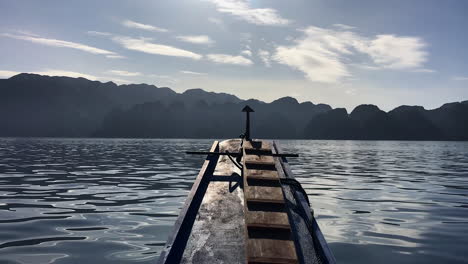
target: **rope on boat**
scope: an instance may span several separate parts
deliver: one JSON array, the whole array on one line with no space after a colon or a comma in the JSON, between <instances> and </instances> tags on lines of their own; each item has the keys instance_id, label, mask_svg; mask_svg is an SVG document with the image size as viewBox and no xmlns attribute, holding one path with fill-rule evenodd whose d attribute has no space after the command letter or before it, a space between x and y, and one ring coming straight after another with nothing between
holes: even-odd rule
<instances>
[{"instance_id":1,"label":"rope on boat","mask_svg":"<svg viewBox=\"0 0 468 264\"><path fill-rule=\"evenodd\" d=\"M231 153L230 152L226 150L226 154L227 153L229 154L227 155L234 165L241 170L243 169L243 166L237 162L237 161L233 159L234 156L238 156L236 155L231 155Z\"/></svg>"},{"instance_id":2,"label":"rope on boat","mask_svg":"<svg viewBox=\"0 0 468 264\"><path fill-rule=\"evenodd\" d=\"M280 180L281 184L288 185L292 187L293 187L293 189L298 191L302 193L306 200L310 208L310 202L309 198L307 194L300 183L295 179L293 178L280 178Z\"/></svg>"}]
</instances>

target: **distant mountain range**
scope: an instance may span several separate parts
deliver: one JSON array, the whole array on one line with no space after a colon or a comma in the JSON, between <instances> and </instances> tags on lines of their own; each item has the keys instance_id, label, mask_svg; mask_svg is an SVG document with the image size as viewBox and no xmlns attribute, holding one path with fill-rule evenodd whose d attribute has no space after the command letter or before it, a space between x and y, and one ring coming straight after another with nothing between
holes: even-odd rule
<instances>
[{"instance_id":1,"label":"distant mountain range","mask_svg":"<svg viewBox=\"0 0 468 264\"><path fill-rule=\"evenodd\" d=\"M349 115L344 108L333 109L328 105L309 102L300 103L292 97L285 97L269 103L252 99L242 100L231 94L207 92L201 89L192 89L179 94L167 87L159 88L153 85L141 84L117 85L112 82L103 83L82 78L52 77L33 74L20 74L7 79L0 79L0 136L25 137L120 137L167 138L229 138L236 137L244 130L244 117L240 111L246 103L256 111L252 116L252 137L263 138L319 139L420 140L468 140L468 101L449 103L432 110L426 110L420 106L400 106L388 112L384 112L374 105L359 105Z\"/></svg>"}]
</instances>

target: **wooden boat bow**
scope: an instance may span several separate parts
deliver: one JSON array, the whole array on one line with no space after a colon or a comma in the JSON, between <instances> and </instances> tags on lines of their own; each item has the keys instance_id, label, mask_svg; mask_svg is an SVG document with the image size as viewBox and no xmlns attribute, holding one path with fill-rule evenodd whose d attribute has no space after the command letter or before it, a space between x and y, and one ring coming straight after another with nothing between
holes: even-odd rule
<instances>
[{"instance_id":1,"label":"wooden boat bow","mask_svg":"<svg viewBox=\"0 0 468 264\"><path fill-rule=\"evenodd\" d=\"M250 126L247 120L245 135L240 139L232 139L219 142L215 141L208 152L188 152L207 156L176 222L174 230L160 256L159 263L307 263L332 263L336 262L311 211L307 195L298 182L293 177L286 158L298 156L291 153L282 153L276 142L250 139Z\"/></svg>"}]
</instances>

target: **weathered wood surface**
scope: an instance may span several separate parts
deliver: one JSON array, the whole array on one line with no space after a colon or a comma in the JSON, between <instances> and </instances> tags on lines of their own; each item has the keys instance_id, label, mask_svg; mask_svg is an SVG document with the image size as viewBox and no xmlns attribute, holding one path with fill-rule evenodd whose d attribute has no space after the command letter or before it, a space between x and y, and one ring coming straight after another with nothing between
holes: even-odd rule
<instances>
[{"instance_id":1,"label":"weathered wood surface","mask_svg":"<svg viewBox=\"0 0 468 264\"><path fill-rule=\"evenodd\" d=\"M278 177L278 173L273 173L276 169L273 157L263 156L258 153L254 154L258 149L261 152L271 152L271 144L265 141L244 141L243 146L244 193L245 210L247 229L245 234L246 246L246 263L297 263L297 257L294 243L291 239L288 216L285 212L283 193ZM249 205L253 203L262 204L260 207L254 207ZM252 165L255 169L248 168Z\"/></svg>"},{"instance_id":2,"label":"weathered wood surface","mask_svg":"<svg viewBox=\"0 0 468 264\"><path fill-rule=\"evenodd\" d=\"M285 229L289 230L290 228L287 214L283 212L275 212L253 211L249 211L246 216L246 224L248 227L271 228L281 229Z\"/></svg>"},{"instance_id":3,"label":"weathered wood surface","mask_svg":"<svg viewBox=\"0 0 468 264\"><path fill-rule=\"evenodd\" d=\"M276 181L279 179L278 174L279 173L275 170L267 170L269 171L263 170L253 169L249 169L249 165L245 166L244 175L248 180L252 179L253 180L271 180Z\"/></svg>"},{"instance_id":4,"label":"weathered wood surface","mask_svg":"<svg viewBox=\"0 0 468 264\"><path fill-rule=\"evenodd\" d=\"M210 179L209 184L192 228L189 239L184 252L181 263L245 263L245 258L244 235L245 229L244 202L243 191L241 188L242 183L241 172L231 161L228 156L220 156L213 174ZM219 152L238 152L240 147L240 140L235 139L223 141L219 144Z\"/></svg>"},{"instance_id":5,"label":"weathered wood surface","mask_svg":"<svg viewBox=\"0 0 468 264\"><path fill-rule=\"evenodd\" d=\"M197 212L202 200L206 187L208 178L213 172L218 159L216 156L208 156L204 162L197 177L196 178L189 194L188 195L184 205L181 210L174 226L174 230L172 234L168 239L165 247L161 253L158 263L162 264L165 263L176 263L180 261L181 257L181 252L184 248L188 239L188 235L192 227L194 217ZM210 152L218 151L219 147L219 142L215 141L210 149Z\"/></svg>"},{"instance_id":6,"label":"weathered wood surface","mask_svg":"<svg viewBox=\"0 0 468 264\"><path fill-rule=\"evenodd\" d=\"M252 150L257 151L263 152L262 151L271 153L272 149L272 147L271 142L263 140L261 141L244 141L243 145L244 146L242 147L248 151Z\"/></svg>"},{"instance_id":7,"label":"weathered wood surface","mask_svg":"<svg viewBox=\"0 0 468 264\"><path fill-rule=\"evenodd\" d=\"M279 263L283 264L292 263L297 263L295 252L295 247L293 241L287 240L260 239L259 239L249 239L247 247L249 258L250 256L249 262L256 263Z\"/></svg>"},{"instance_id":8,"label":"weathered wood surface","mask_svg":"<svg viewBox=\"0 0 468 264\"><path fill-rule=\"evenodd\" d=\"M293 178L291 171L285 158L275 158L270 155L280 152L275 142L262 141L251 143L245 140L243 152L243 171L237 168L226 155L208 155L176 222L175 229L160 257L159 263L336 263L302 193L288 184L280 184L280 178ZM239 153L241 140L234 139L214 143L210 151Z\"/></svg>"},{"instance_id":9,"label":"weathered wood surface","mask_svg":"<svg viewBox=\"0 0 468 264\"><path fill-rule=\"evenodd\" d=\"M245 163L250 164L270 165L274 165L275 164L274 157L272 156L253 155L248 155L244 157L244 159Z\"/></svg>"},{"instance_id":10,"label":"weathered wood surface","mask_svg":"<svg viewBox=\"0 0 468 264\"><path fill-rule=\"evenodd\" d=\"M282 187L254 186L248 186L250 185L244 187L244 193L246 200L253 202L275 203L279 203L284 204L284 200L283 195L281 188Z\"/></svg>"}]
</instances>

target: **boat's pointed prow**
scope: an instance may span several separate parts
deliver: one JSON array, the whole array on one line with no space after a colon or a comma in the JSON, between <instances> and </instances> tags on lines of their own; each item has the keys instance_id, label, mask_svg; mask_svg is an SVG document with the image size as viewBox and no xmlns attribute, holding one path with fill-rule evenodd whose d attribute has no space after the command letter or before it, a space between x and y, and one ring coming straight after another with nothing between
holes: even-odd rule
<instances>
[{"instance_id":1,"label":"boat's pointed prow","mask_svg":"<svg viewBox=\"0 0 468 264\"><path fill-rule=\"evenodd\" d=\"M215 142L209 152L189 152L193 154L205 154L207 157L176 222L174 231L160 257L159 263L330 263L336 262L311 212L306 193L294 178L285 157L297 157L297 154L282 154L276 142L251 139L249 113L254 111L247 105L243 110L246 114L246 132L242 138Z\"/></svg>"}]
</instances>

